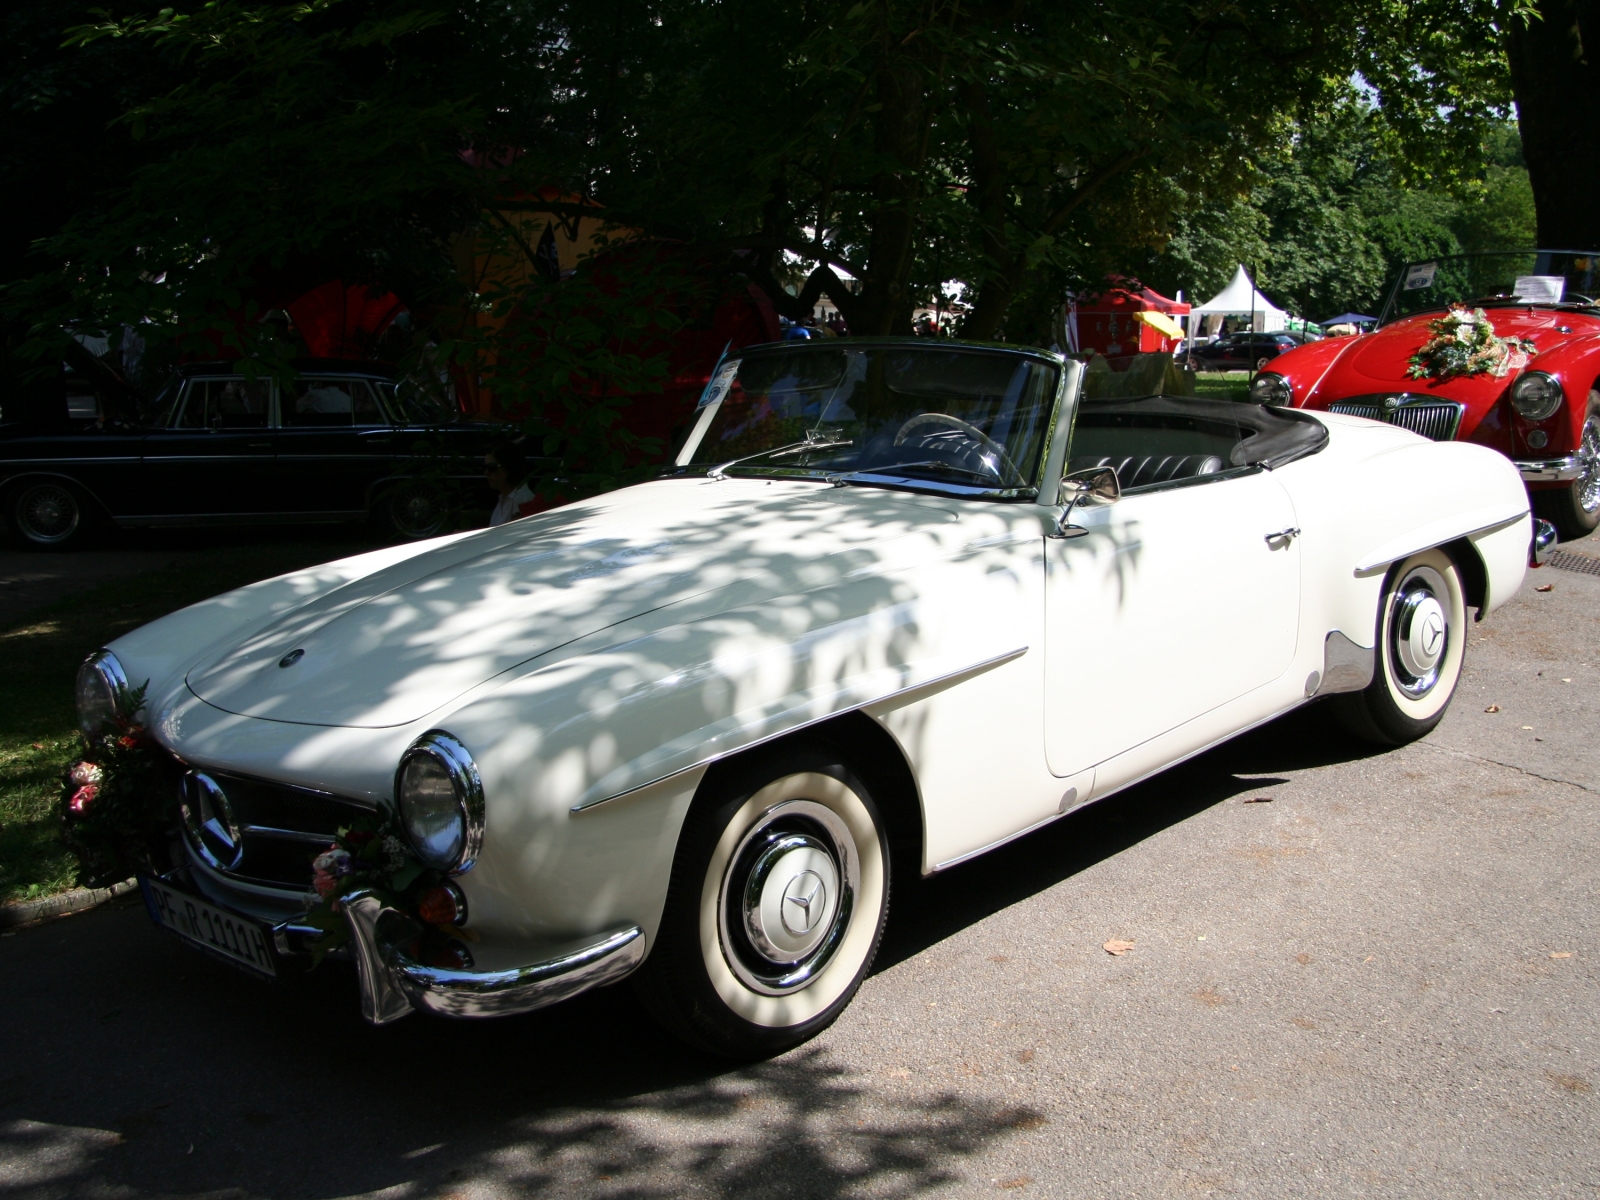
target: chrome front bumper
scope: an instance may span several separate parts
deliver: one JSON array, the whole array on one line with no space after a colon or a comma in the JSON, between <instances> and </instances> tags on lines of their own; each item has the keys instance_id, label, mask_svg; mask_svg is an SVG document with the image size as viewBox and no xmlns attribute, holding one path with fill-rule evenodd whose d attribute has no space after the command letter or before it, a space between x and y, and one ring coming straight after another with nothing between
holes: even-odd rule
<instances>
[{"instance_id":1,"label":"chrome front bumper","mask_svg":"<svg viewBox=\"0 0 1600 1200\"><path fill-rule=\"evenodd\" d=\"M1578 479L1583 473L1583 463L1577 455L1570 455L1561 458L1532 460L1512 460L1525 482L1568 482Z\"/></svg>"},{"instance_id":2,"label":"chrome front bumper","mask_svg":"<svg viewBox=\"0 0 1600 1200\"><path fill-rule=\"evenodd\" d=\"M470 967L438 967L417 962L402 948L414 938L418 926L402 913L387 908L371 893L357 892L343 901L360 981L362 1016L375 1025L388 1024L418 1009L452 1017L493 1017L535 1010L628 975L642 963L646 946L640 926L634 925L548 947L529 963L527 951L473 946Z\"/></svg>"}]
</instances>

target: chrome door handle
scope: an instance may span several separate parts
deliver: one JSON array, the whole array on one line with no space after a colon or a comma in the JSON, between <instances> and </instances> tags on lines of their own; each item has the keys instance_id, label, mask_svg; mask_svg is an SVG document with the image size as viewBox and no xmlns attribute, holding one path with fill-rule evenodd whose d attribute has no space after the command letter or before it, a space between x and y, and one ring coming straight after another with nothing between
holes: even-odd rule
<instances>
[{"instance_id":1,"label":"chrome door handle","mask_svg":"<svg viewBox=\"0 0 1600 1200\"><path fill-rule=\"evenodd\" d=\"M1281 530L1264 535L1264 541L1270 546L1275 542L1282 541L1286 542L1300 535L1302 531L1297 527L1288 527Z\"/></svg>"}]
</instances>

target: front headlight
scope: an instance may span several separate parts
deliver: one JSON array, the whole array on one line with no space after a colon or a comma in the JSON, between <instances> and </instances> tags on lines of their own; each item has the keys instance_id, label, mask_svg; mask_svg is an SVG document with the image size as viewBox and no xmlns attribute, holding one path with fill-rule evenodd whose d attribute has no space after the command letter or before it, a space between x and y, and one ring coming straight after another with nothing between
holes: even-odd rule
<instances>
[{"instance_id":1,"label":"front headlight","mask_svg":"<svg viewBox=\"0 0 1600 1200\"><path fill-rule=\"evenodd\" d=\"M1550 375L1540 371L1530 371L1517 380L1511 391L1511 401L1518 413L1525 418L1532 421L1544 420L1555 413L1563 398L1563 392L1559 381Z\"/></svg>"},{"instance_id":2,"label":"front headlight","mask_svg":"<svg viewBox=\"0 0 1600 1200\"><path fill-rule=\"evenodd\" d=\"M89 656L78 669L75 690L79 724L86 738L93 739L100 735L105 725L119 718L130 719L134 714L130 711L131 691L123 668L111 651L101 649Z\"/></svg>"},{"instance_id":3,"label":"front headlight","mask_svg":"<svg viewBox=\"0 0 1600 1200\"><path fill-rule=\"evenodd\" d=\"M484 827L484 793L477 768L465 746L449 734L434 730L424 735L405 752L397 772L395 790L402 825L417 855L429 868L456 875L471 869L481 849Z\"/></svg>"},{"instance_id":4,"label":"front headlight","mask_svg":"<svg viewBox=\"0 0 1600 1200\"><path fill-rule=\"evenodd\" d=\"M1293 405L1293 387L1289 380L1278 374L1270 372L1261 372L1250 385L1250 399L1259 404L1286 407Z\"/></svg>"}]
</instances>

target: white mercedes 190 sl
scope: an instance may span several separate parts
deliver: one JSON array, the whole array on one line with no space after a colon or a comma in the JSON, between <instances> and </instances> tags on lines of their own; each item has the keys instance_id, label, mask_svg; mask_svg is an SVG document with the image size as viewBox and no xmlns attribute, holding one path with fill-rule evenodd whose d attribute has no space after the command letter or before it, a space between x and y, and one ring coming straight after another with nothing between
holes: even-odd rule
<instances>
[{"instance_id":1,"label":"white mercedes 190 sl","mask_svg":"<svg viewBox=\"0 0 1600 1200\"><path fill-rule=\"evenodd\" d=\"M366 1016L379 1024L419 1009L461 1017L523 1012L631 974L648 1007L683 1038L725 1054L767 1054L806 1040L840 1015L874 960L895 878L946 870L1301 705L1317 702L1358 736L1395 745L1426 735L1441 718L1461 677L1469 611L1481 617L1513 596L1541 543L1517 469L1494 451L1353 417L1186 397L1084 398L1082 367L1045 352L934 341L848 339L754 347L719 365L685 445L659 479L500 526L382 550L256 584L185 609L122 637L85 663L78 689L86 728L143 700L142 721L181 774L168 866L143 882L155 920L241 964L271 975L327 934L308 923L335 834L383 809L449 896L427 919L449 934L446 953L419 949L416 920L368 890L338 904Z\"/></svg>"}]
</instances>

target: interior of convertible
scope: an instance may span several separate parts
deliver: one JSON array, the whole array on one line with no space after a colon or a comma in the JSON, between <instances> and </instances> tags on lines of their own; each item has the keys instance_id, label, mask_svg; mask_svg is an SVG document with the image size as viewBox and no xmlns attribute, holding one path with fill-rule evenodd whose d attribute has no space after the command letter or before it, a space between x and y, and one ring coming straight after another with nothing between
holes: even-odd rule
<instances>
[{"instance_id":1,"label":"interior of convertible","mask_svg":"<svg viewBox=\"0 0 1600 1200\"><path fill-rule=\"evenodd\" d=\"M1259 464L1274 468L1321 449L1328 437L1325 426L1305 413L1244 403L1183 396L1157 396L1082 399L1075 418L1067 463L1068 472L1103 466L1115 467L1123 491L1157 487L1185 480L1199 480Z\"/></svg>"}]
</instances>

